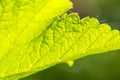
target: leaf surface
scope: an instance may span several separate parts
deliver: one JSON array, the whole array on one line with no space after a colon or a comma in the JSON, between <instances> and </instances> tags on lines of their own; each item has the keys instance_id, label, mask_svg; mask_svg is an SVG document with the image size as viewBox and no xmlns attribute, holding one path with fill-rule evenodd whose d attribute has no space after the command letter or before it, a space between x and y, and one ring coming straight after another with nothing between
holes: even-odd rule
<instances>
[{"instance_id":1,"label":"leaf surface","mask_svg":"<svg viewBox=\"0 0 120 80\"><path fill-rule=\"evenodd\" d=\"M91 18L87 17L80 20L78 15L74 13L70 14L66 14L61 17L56 18L58 17L57 16L63 13L71 7L71 3L67 0L48 0L50 1L44 0L32 0L31 4L25 2L29 2L31 1L22 2L18 4L18 3L19 2L15 1L9 3L5 3L4 0L3 0L4 4L9 4L9 10L7 7L9 15L5 15L6 13L1 14L1 18L2 19L3 16L3 21L1 20L0 23L0 42L1 40L0 49L0 76L1 80L13 80L21 78L36 72L39 71L43 70L56 64L61 63L67 62L71 67L74 59L75 60L81 58L88 55L101 53L114 50L120 49L120 40L119 31L115 30L111 30L110 26L106 24L99 24L98 20L94 18ZM15 7L19 5L19 11L18 8L14 10ZM44 5L39 5L39 3L43 4ZM26 5L24 9L23 5ZM8 20L4 20L5 19L10 19ZM10 9L10 5L12 6Z\"/></svg>"},{"instance_id":2,"label":"leaf surface","mask_svg":"<svg viewBox=\"0 0 120 80\"><path fill-rule=\"evenodd\" d=\"M8 77L14 75L15 75L26 72L31 64L32 64L29 57L30 55L32 52L34 44L29 44L32 40L41 35L58 16L64 13L69 9L72 7L72 3L68 0L29 0L1 0L0 3L0 43L0 78ZM34 59L37 56L38 56L36 52L36 55L31 55L33 57L33 62L35 62ZM26 54L25 52L26 50Z\"/></svg>"}]
</instances>

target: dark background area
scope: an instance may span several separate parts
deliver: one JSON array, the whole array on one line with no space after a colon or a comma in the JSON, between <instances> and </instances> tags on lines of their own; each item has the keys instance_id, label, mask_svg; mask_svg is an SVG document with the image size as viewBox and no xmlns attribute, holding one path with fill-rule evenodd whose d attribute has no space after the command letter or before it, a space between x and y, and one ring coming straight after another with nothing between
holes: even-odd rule
<instances>
[{"instance_id":1,"label":"dark background area","mask_svg":"<svg viewBox=\"0 0 120 80\"><path fill-rule=\"evenodd\" d=\"M107 52L106 54L101 54L88 56L75 61L75 63L73 67L68 67L68 65L66 64L61 64L57 65L45 70L39 72L25 78L21 79L22 80L120 80L120 50L116 50L118 51ZM80 17L82 18L88 16L97 18L100 22L101 23L105 23L109 24L112 28L113 29L119 29L120 31L120 0L72 0L74 4L74 8L69 11L70 12L75 12L79 13Z\"/></svg>"}]
</instances>

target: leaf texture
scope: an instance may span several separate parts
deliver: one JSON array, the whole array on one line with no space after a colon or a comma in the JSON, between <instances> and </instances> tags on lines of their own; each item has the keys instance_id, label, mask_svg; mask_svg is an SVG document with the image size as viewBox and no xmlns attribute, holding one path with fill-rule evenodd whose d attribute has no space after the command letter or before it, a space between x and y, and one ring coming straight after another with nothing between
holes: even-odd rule
<instances>
[{"instance_id":1,"label":"leaf texture","mask_svg":"<svg viewBox=\"0 0 120 80\"><path fill-rule=\"evenodd\" d=\"M41 35L58 16L64 13L69 9L72 7L72 3L68 0L29 0L1 0L0 3L0 43L0 78L8 77L16 74L16 75L23 72L26 72L31 63L29 59L30 54L33 49L32 49L34 44L29 44L33 39ZM35 57L33 59L33 61L36 56L39 56L34 54L35 55L30 55ZM25 50L27 52L24 54ZM31 45L30 47L28 46Z\"/></svg>"},{"instance_id":2,"label":"leaf texture","mask_svg":"<svg viewBox=\"0 0 120 80\"><path fill-rule=\"evenodd\" d=\"M98 20L94 18L91 18L87 17L80 20L79 15L74 13L67 15L69 14L65 14L61 17L56 17L59 15L63 13L70 8L71 8L71 3L67 0L48 0L50 1L44 0L30 0L34 2L28 3L31 1L21 2L17 2L17 0L12 1L7 3L3 0L2 4L9 4L10 9L6 8L6 12L8 9L8 14L2 12L1 16L0 27L0 43L1 41L0 48L0 76L1 80L13 80L21 78L36 72L40 71L57 64L66 62L70 63L71 66L73 63L72 61L83 57L88 55L101 53L114 50L120 49L120 38L119 31L117 30L111 30L110 26L106 24L99 24ZM39 5L39 3L43 4L44 5ZM18 8L18 4L19 6L19 11Z\"/></svg>"}]
</instances>

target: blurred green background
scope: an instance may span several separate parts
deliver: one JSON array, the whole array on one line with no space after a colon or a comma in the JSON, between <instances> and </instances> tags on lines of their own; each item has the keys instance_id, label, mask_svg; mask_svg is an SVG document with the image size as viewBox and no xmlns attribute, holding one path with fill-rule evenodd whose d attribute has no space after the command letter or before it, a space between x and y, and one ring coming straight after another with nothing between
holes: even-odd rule
<instances>
[{"instance_id":1,"label":"blurred green background","mask_svg":"<svg viewBox=\"0 0 120 80\"><path fill-rule=\"evenodd\" d=\"M68 67L68 65L66 64L61 64L57 65L45 70L39 72L25 78L21 79L22 80L120 80L120 50L116 50L118 51L107 52L106 54L101 54L88 56L81 59L75 61L75 63L73 67ZM88 16L97 18L100 22L101 23L108 23L112 28L113 29L119 29L120 31L120 0L72 0L72 1L74 4L74 8L69 11L70 12L75 12L79 13L79 14L81 18Z\"/></svg>"}]
</instances>

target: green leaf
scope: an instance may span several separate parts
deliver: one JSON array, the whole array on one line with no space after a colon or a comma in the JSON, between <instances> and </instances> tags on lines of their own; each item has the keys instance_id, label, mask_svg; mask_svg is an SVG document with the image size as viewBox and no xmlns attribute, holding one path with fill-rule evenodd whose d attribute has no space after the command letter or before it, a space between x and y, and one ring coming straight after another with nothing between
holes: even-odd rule
<instances>
[{"instance_id":1,"label":"green leaf","mask_svg":"<svg viewBox=\"0 0 120 80\"><path fill-rule=\"evenodd\" d=\"M110 26L106 24L99 24L98 20L94 18L91 18L87 17L81 20L80 20L78 15L74 13L73 13L69 15L65 14L62 18L56 20L50 28L43 34L43 38L41 46L42 46L40 50L41 52L41 56L46 56L45 61L47 61L47 60L52 62L53 60L53 64L55 61L59 61L57 63L63 62L67 62L69 65L69 61L71 61L88 55L101 53L114 50L120 49L120 40L119 31L117 30L111 30ZM39 59L38 63L40 61Z\"/></svg>"},{"instance_id":2,"label":"green leaf","mask_svg":"<svg viewBox=\"0 0 120 80\"><path fill-rule=\"evenodd\" d=\"M31 65L33 63L34 63L37 58L38 55L34 46L36 44L32 44L31 41L41 35L58 16L64 13L69 9L72 7L72 3L68 0L28 0L1 0L0 3L0 42L0 78L10 77L15 75L20 76L17 74L21 74L26 72ZM29 56L35 57L33 58L34 59L30 61L30 57ZM29 54L33 52L35 54ZM35 51L33 49L34 47ZM38 47L37 45L36 47ZM24 74L23 76L25 76Z\"/></svg>"},{"instance_id":3,"label":"green leaf","mask_svg":"<svg viewBox=\"0 0 120 80\"><path fill-rule=\"evenodd\" d=\"M108 51L110 51L120 49L120 40L119 31L115 30L111 30L111 28L106 24L99 24L99 23L96 18L91 18L87 17L81 20L80 20L78 15L74 13L68 15L66 14L61 17L56 18L63 13L71 7L71 3L67 0L48 0L50 1L44 0L33 0L24 2L20 2L23 0L14 0L10 2L5 2L7 1L3 0L1 6L1 12L3 8L3 11L0 20L0 53L1 51L0 58L0 76L1 80L13 80L21 78L42 70L43 70L56 64L61 63L67 62L71 67L72 65L74 60L88 55L102 53Z\"/></svg>"}]
</instances>

